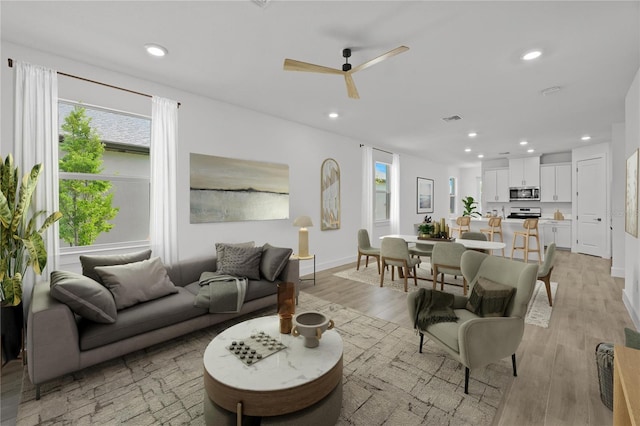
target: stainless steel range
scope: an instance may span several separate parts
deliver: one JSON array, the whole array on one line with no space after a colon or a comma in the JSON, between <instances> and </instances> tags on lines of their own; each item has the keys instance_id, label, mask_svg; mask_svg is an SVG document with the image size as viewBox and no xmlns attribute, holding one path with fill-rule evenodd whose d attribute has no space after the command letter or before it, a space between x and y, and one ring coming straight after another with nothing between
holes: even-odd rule
<instances>
[{"instance_id":1,"label":"stainless steel range","mask_svg":"<svg viewBox=\"0 0 640 426\"><path fill-rule=\"evenodd\" d=\"M515 219L519 219L540 218L541 216L541 207L525 207L527 208L519 207L510 207L510 213L507 218Z\"/></svg>"}]
</instances>

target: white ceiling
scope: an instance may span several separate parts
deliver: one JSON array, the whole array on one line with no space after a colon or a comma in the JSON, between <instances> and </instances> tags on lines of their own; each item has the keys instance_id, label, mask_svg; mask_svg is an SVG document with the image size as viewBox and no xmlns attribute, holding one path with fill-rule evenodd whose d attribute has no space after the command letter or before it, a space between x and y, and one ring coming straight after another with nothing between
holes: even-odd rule
<instances>
[{"instance_id":1,"label":"white ceiling","mask_svg":"<svg viewBox=\"0 0 640 426\"><path fill-rule=\"evenodd\" d=\"M433 2L429 1L273 1L263 8L251 1L31 2L1 1L1 39L153 81L354 138L371 145L428 158L438 162L463 166L478 163L478 152L488 159L527 154L518 142L525 138L537 154L567 151L586 144L579 139L584 133L592 136L590 143L610 142L612 123L624 122L624 97L640 64L640 4L636 1L510 1ZM282 71L283 59L289 58L335 68L342 66L342 48L353 48L352 65L363 63L403 44L411 50L353 75L361 100L348 99L342 76ZM160 43L170 51L164 59L152 58L143 51L144 43ZM519 56L532 48L543 48L544 56L526 64ZM544 97L539 91L558 85L563 90ZM447 123L441 118L459 114L463 120ZM336 121L326 118L331 110L342 114ZM473 130L480 134L472 141L466 134Z\"/></svg>"}]
</instances>

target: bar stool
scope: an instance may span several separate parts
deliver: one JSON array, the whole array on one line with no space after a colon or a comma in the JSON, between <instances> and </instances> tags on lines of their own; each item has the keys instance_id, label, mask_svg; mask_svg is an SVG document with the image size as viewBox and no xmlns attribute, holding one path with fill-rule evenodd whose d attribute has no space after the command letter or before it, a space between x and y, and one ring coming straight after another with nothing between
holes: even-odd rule
<instances>
[{"instance_id":1,"label":"bar stool","mask_svg":"<svg viewBox=\"0 0 640 426\"><path fill-rule=\"evenodd\" d=\"M450 237L453 238L454 234L453 236L454 231L458 231L458 236L460 237L461 236L463 232L467 232L470 231L470 225L471 217L469 216L461 216L456 219L456 225L458 226L452 226L450 229Z\"/></svg>"},{"instance_id":2,"label":"bar stool","mask_svg":"<svg viewBox=\"0 0 640 426\"><path fill-rule=\"evenodd\" d=\"M489 228L483 228L479 231L485 234L488 234L489 241L494 241L494 235L499 234L500 236L500 241L504 243L501 223L502 219L501 217L493 217L489 219L488 224ZM504 247L502 249L502 256L505 257Z\"/></svg>"},{"instance_id":3,"label":"bar stool","mask_svg":"<svg viewBox=\"0 0 640 426\"><path fill-rule=\"evenodd\" d=\"M513 259L514 251L519 249L524 250L524 259L525 263L528 262L528 257L529 253L533 252L538 254L538 263L541 263L540 254L540 246L538 230L538 219L525 219L523 225L525 231L518 231L514 232L513 242L512 247L511 255L511 259ZM529 238L534 237L537 243L537 248L533 249L529 247ZM523 246L516 246L516 240L518 236L522 236L524 240Z\"/></svg>"}]
</instances>

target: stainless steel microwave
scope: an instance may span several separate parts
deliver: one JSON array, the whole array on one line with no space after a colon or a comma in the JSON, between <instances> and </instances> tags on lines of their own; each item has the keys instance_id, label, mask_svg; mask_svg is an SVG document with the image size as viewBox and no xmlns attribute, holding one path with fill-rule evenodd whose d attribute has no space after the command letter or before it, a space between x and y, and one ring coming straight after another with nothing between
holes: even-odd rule
<instances>
[{"instance_id":1,"label":"stainless steel microwave","mask_svg":"<svg viewBox=\"0 0 640 426\"><path fill-rule=\"evenodd\" d=\"M540 189L536 187L510 187L510 201L525 201L529 200L531 201L540 200Z\"/></svg>"}]
</instances>

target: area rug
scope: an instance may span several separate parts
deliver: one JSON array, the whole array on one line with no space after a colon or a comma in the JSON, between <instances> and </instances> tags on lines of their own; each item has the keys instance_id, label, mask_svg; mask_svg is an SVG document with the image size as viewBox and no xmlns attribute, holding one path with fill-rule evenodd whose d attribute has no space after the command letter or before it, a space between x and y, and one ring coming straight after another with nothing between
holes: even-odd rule
<instances>
[{"instance_id":1,"label":"area rug","mask_svg":"<svg viewBox=\"0 0 640 426\"><path fill-rule=\"evenodd\" d=\"M525 318L525 323L545 328L548 328L549 323L552 313L552 307L549 306L545 287L543 281L537 281L532 297L527 310L527 314ZM376 286L380 285L380 276L375 267L361 267L359 271L353 268L335 273L335 276ZM430 273L430 267L427 262L426 264L417 269L417 274L420 279L416 280L419 285L415 286L413 279L409 278L407 287L409 292L416 291L421 288L433 289L432 277ZM444 291L456 294L463 295L462 278L446 275L445 282ZM382 286L404 292L404 279L396 276L394 281L391 281L391 276L390 271L385 271L384 284ZM557 282L551 282L552 301L555 300L555 295L557 287ZM438 280L437 290L441 288Z\"/></svg>"},{"instance_id":2,"label":"area rug","mask_svg":"<svg viewBox=\"0 0 640 426\"><path fill-rule=\"evenodd\" d=\"M488 425L492 422L504 392L513 379L510 360L506 359L481 369L472 370L468 395L464 395L464 368L429 340L425 341L422 355L418 351L419 338L414 331L383 320L370 317L352 309L301 292L298 310L318 310L333 318L344 344L343 406L338 425ZM212 327L66 376L43 385L41 400L35 401L35 389L25 372L22 396L17 419L17 425L56 424L123 424L136 425L177 424L204 425L203 402L202 356L207 345L214 336L230 324ZM258 316L272 314L273 310L261 312Z\"/></svg>"}]
</instances>

